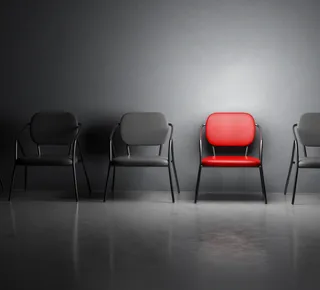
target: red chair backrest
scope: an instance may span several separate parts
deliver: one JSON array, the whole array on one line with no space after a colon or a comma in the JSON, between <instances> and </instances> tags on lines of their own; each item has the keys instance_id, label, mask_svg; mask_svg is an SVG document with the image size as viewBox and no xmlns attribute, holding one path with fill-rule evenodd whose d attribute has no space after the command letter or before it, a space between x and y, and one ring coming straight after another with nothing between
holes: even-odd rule
<instances>
[{"instance_id":1,"label":"red chair backrest","mask_svg":"<svg viewBox=\"0 0 320 290\"><path fill-rule=\"evenodd\" d=\"M210 115L207 119L206 124L206 137L209 143L214 146L247 146L251 144L254 140L255 134L255 121L253 117L247 113L235 112L223 112L219 113L214 113Z\"/></svg>"}]
</instances>

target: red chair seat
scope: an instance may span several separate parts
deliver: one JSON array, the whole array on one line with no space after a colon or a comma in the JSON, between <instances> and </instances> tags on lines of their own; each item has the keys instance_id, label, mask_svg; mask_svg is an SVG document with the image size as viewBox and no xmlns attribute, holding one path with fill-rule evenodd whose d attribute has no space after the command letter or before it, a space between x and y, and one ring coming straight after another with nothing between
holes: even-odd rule
<instances>
[{"instance_id":1,"label":"red chair seat","mask_svg":"<svg viewBox=\"0 0 320 290\"><path fill-rule=\"evenodd\" d=\"M258 167L262 164L261 163L260 159L254 157L246 156L207 156L202 159L201 163L203 166L220 167Z\"/></svg>"}]
</instances>

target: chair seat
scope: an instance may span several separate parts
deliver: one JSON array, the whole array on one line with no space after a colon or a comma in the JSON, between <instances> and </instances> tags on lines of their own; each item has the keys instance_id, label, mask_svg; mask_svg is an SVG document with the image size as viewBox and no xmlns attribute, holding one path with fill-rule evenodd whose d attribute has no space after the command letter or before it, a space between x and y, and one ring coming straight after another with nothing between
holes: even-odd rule
<instances>
[{"instance_id":1,"label":"chair seat","mask_svg":"<svg viewBox=\"0 0 320 290\"><path fill-rule=\"evenodd\" d=\"M207 156L202 159L201 163L203 166L214 167L258 167L262 164L261 163L260 159L254 157L246 156Z\"/></svg>"},{"instance_id":2,"label":"chair seat","mask_svg":"<svg viewBox=\"0 0 320 290\"><path fill-rule=\"evenodd\" d=\"M41 156L33 156L21 157L16 160L16 164L19 165L40 166L68 166L72 165L72 158L69 156L63 156L47 155L43 155ZM77 158L76 158L75 162L78 162Z\"/></svg>"},{"instance_id":3,"label":"chair seat","mask_svg":"<svg viewBox=\"0 0 320 290\"><path fill-rule=\"evenodd\" d=\"M117 166L125 166L140 167L138 166L145 167L167 167L168 165L168 159L164 157L156 156L119 156L114 158L113 157L112 163Z\"/></svg>"},{"instance_id":4,"label":"chair seat","mask_svg":"<svg viewBox=\"0 0 320 290\"><path fill-rule=\"evenodd\" d=\"M299 161L299 167L304 168L320 168L320 157L307 157L305 158L301 158Z\"/></svg>"}]
</instances>

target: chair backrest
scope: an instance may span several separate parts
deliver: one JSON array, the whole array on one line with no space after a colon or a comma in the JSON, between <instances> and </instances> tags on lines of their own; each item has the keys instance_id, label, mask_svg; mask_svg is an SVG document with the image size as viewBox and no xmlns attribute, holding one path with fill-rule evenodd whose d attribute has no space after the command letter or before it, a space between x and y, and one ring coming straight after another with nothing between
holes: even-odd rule
<instances>
[{"instance_id":1,"label":"chair backrest","mask_svg":"<svg viewBox=\"0 0 320 290\"><path fill-rule=\"evenodd\" d=\"M213 146L247 146L251 144L254 140L255 134L255 121L253 117L247 113L235 112L221 112L212 114L207 118L206 125L206 137L209 143Z\"/></svg>"},{"instance_id":2,"label":"chair backrest","mask_svg":"<svg viewBox=\"0 0 320 290\"><path fill-rule=\"evenodd\" d=\"M30 131L31 137L34 142L39 145L70 145L77 133L77 127L78 125L76 117L72 114L67 112L39 112L34 115L31 119L30 127Z\"/></svg>"},{"instance_id":3,"label":"chair backrest","mask_svg":"<svg viewBox=\"0 0 320 290\"><path fill-rule=\"evenodd\" d=\"M297 129L299 137L300 140L303 145L309 147L320 147L320 113L306 113L301 116Z\"/></svg>"},{"instance_id":4,"label":"chair backrest","mask_svg":"<svg viewBox=\"0 0 320 290\"><path fill-rule=\"evenodd\" d=\"M156 112L135 112L131 113L128 113L122 116L120 124L120 132L122 140L128 145L135 146L157 146L162 145L165 143L169 128L167 121L165 117L162 113Z\"/></svg>"}]
</instances>

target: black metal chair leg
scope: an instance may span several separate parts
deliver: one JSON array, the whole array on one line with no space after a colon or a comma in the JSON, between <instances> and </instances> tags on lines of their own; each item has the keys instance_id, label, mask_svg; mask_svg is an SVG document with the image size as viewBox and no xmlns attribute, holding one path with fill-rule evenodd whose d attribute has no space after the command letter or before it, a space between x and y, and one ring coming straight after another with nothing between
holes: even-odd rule
<instances>
[{"instance_id":1,"label":"black metal chair leg","mask_svg":"<svg viewBox=\"0 0 320 290\"><path fill-rule=\"evenodd\" d=\"M194 203L197 203L198 198L198 194L200 182L202 167L202 165L200 165L199 168L198 173L196 186L195 195Z\"/></svg>"},{"instance_id":2,"label":"black metal chair leg","mask_svg":"<svg viewBox=\"0 0 320 290\"><path fill-rule=\"evenodd\" d=\"M292 164L290 164L288 173L285 185L284 194L285 196L287 193L287 189L288 187L291 174L293 165L294 164L294 160L293 162L290 163Z\"/></svg>"},{"instance_id":3,"label":"black metal chair leg","mask_svg":"<svg viewBox=\"0 0 320 290\"><path fill-rule=\"evenodd\" d=\"M291 174L292 168L292 167L294 163L293 158L294 160L295 145L295 141L293 144L291 159L290 162L289 169L285 185L284 194L285 196L287 193L287 189L289 182Z\"/></svg>"},{"instance_id":4,"label":"black metal chair leg","mask_svg":"<svg viewBox=\"0 0 320 290\"><path fill-rule=\"evenodd\" d=\"M169 163L168 167L169 177L170 183L171 193L172 199L172 203L175 203L174 190L173 191L172 177L170 165Z\"/></svg>"},{"instance_id":5,"label":"black metal chair leg","mask_svg":"<svg viewBox=\"0 0 320 290\"><path fill-rule=\"evenodd\" d=\"M294 184L293 190L292 205L294 204L295 200L296 191L297 183L298 175L299 167L297 163L296 165L296 170Z\"/></svg>"},{"instance_id":6,"label":"black metal chair leg","mask_svg":"<svg viewBox=\"0 0 320 290\"><path fill-rule=\"evenodd\" d=\"M261 181L262 191L264 198L265 204L267 204L267 196L266 191L264 177L263 168L261 165L259 168Z\"/></svg>"},{"instance_id":7,"label":"black metal chair leg","mask_svg":"<svg viewBox=\"0 0 320 290\"><path fill-rule=\"evenodd\" d=\"M93 195L92 194L92 191L90 182L87 172L83 159L82 160L82 165L84 172L87 184L89 191L89 196Z\"/></svg>"},{"instance_id":8,"label":"black metal chair leg","mask_svg":"<svg viewBox=\"0 0 320 290\"><path fill-rule=\"evenodd\" d=\"M87 184L89 191L89 196L93 195L92 194L92 191L90 182L86 168L84 162L84 160L81 147L79 143L78 146L79 152L81 160L81 161L83 168Z\"/></svg>"},{"instance_id":9,"label":"black metal chair leg","mask_svg":"<svg viewBox=\"0 0 320 290\"><path fill-rule=\"evenodd\" d=\"M24 191L27 191L27 187L28 175L28 166L25 166L24 173Z\"/></svg>"},{"instance_id":10,"label":"black metal chair leg","mask_svg":"<svg viewBox=\"0 0 320 290\"><path fill-rule=\"evenodd\" d=\"M180 186L179 184L177 172L174 159L173 158L172 162L174 173L176 182L177 188L178 193L180 193Z\"/></svg>"},{"instance_id":11,"label":"black metal chair leg","mask_svg":"<svg viewBox=\"0 0 320 290\"><path fill-rule=\"evenodd\" d=\"M11 199L11 196L13 188L15 176L16 166L15 164L14 166L11 178L11 182L9 194L8 201L12 200Z\"/></svg>"},{"instance_id":12,"label":"black metal chair leg","mask_svg":"<svg viewBox=\"0 0 320 290\"><path fill-rule=\"evenodd\" d=\"M107 192L107 188L108 182L110 171L111 164L109 163L107 174L105 187L104 192L104 203L106 200Z\"/></svg>"},{"instance_id":13,"label":"black metal chair leg","mask_svg":"<svg viewBox=\"0 0 320 290\"><path fill-rule=\"evenodd\" d=\"M113 173L112 188L112 198L114 198L114 193L115 181L116 167L117 166L113 166Z\"/></svg>"},{"instance_id":14,"label":"black metal chair leg","mask_svg":"<svg viewBox=\"0 0 320 290\"><path fill-rule=\"evenodd\" d=\"M80 201L79 200L78 189L77 183L76 168L75 164L72 165L73 173L74 184L75 194L76 202Z\"/></svg>"},{"instance_id":15,"label":"black metal chair leg","mask_svg":"<svg viewBox=\"0 0 320 290\"><path fill-rule=\"evenodd\" d=\"M174 173L176 182L177 188L178 193L180 193L180 186L179 184L177 172L175 162L175 158L174 153L173 142L172 144L171 150L172 154L172 160L171 160L173 165Z\"/></svg>"},{"instance_id":16,"label":"black metal chair leg","mask_svg":"<svg viewBox=\"0 0 320 290\"><path fill-rule=\"evenodd\" d=\"M1 192L4 192L4 188L3 183L1 177L0 180Z\"/></svg>"}]
</instances>

